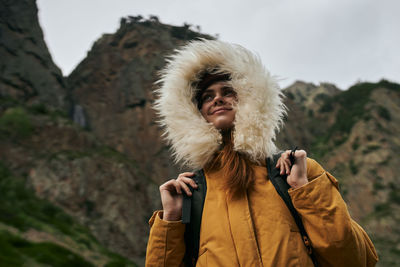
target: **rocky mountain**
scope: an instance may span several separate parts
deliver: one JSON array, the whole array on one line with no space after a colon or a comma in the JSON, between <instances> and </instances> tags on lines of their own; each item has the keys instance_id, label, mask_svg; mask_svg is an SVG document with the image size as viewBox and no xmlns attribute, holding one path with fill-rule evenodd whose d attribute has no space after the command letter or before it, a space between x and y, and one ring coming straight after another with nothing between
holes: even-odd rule
<instances>
[{"instance_id":1,"label":"rocky mountain","mask_svg":"<svg viewBox=\"0 0 400 267\"><path fill-rule=\"evenodd\" d=\"M0 5L0 187L0 261L8 266L77 264L83 266L128 266L143 265L148 232L147 222L153 210L160 208L158 185L177 174L181 170L172 163L167 146L160 138L161 131L155 122L155 115L151 107L154 98L152 94L158 71L165 65L164 58L176 47L194 38L214 38L191 30L190 25L176 26L162 24L155 16L145 19L140 16L123 18L116 33L103 35L96 41L86 57L68 77L64 77L52 61L37 19L37 8L34 0L13 1L1 0ZM344 91L327 82L316 85L298 81L285 89L288 111L285 127L279 135L278 144L282 149L291 148L295 145L304 148L340 181L342 193L348 204L351 214L370 234L379 252L381 259L380 266L394 266L400 264L399 193L399 160L397 156L400 149L399 133L400 85L383 80L377 83L359 83Z\"/></svg>"},{"instance_id":2,"label":"rocky mountain","mask_svg":"<svg viewBox=\"0 0 400 267\"><path fill-rule=\"evenodd\" d=\"M348 205L352 215L370 234L379 252L381 259L380 266L393 266L399 263L400 242L400 229L397 225L400 220L399 213L400 203L399 176L395 173L399 171L400 161L397 155L400 150L400 139L397 135L400 131L400 117L398 112L400 108L400 85L383 80L377 83L359 83L345 91L327 90L320 102L315 100L315 105L307 106L305 99L311 95L318 95L319 93L310 93L310 87L317 92L321 90L322 84L318 89L315 85L297 82L285 90L289 112L286 126L279 140L282 147L292 147L296 145L306 148L310 156L316 158L328 170L337 177L341 185L341 191ZM297 138L297 131L305 132L305 139Z\"/></svg>"},{"instance_id":3,"label":"rocky mountain","mask_svg":"<svg viewBox=\"0 0 400 267\"><path fill-rule=\"evenodd\" d=\"M49 266L71 266L77 264L81 266L136 266L134 263L112 252L113 248L107 249L102 239L98 238L98 233L103 232L103 238L109 238L109 242L121 243L127 240L117 240L115 236L106 235L102 229L109 227L117 231L125 231L126 239L130 239L147 229L141 220L150 214L141 214L138 201L148 202L149 181L140 175L131 161L113 150L98 143L92 135L74 124L67 118L53 112L32 108L20 104L16 105L7 105L6 111L1 113L0 124L0 266ZM127 195L125 203L136 212L137 227L125 226L114 222L116 212L113 207L118 206L119 195ZM101 178L106 174L100 168L108 168L123 181L124 189L119 184ZM133 244L129 249L134 251L135 244L141 241L138 237L128 241ZM135 190L139 192L133 196L129 190Z\"/></svg>"},{"instance_id":4,"label":"rocky mountain","mask_svg":"<svg viewBox=\"0 0 400 267\"><path fill-rule=\"evenodd\" d=\"M306 83L301 81L297 81L285 89L286 94L288 98L292 100L298 105L302 108L303 112L307 112L310 116L319 109L321 105L325 104L325 100L340 93L342 91L333 84L326 83L322 83L317 86L311 83Z\"/></svg>"},{"instance_id":5,"label":"rocky mountain","mask_svg":"<svg viewBox=\"0 0 400 267\"><path fill-rule=\"evenodd\" d=\"M6 174L2 179L3 184L14 178L27 185L21 189L32 195L38 201L49 201L45 204L61 208L64 215L90 233L91 243L83 238L74 244L64 242L69 236L62 236L57 229L51 228L53 218L44 216L43 225L29 224L24 228L9 220L9 206L16 198L3 199L1 210L8 211L0 220L5 238L11 233L15 234L12 238L27 238L27 242L49 242L70 250L87 263L102 266L108 263L123 262L129 264L129 260L115 256L107 248L141 265L144 260L145 250L149 228L147 222L153 211L160 208L158 184L177 174L178 168L172 164L165 144L161 142L159 128L155 125L153 112L150 107L153 97L150 90L156 78L156 72L164 65L164 56L179 44L196 37L213 38L191 31L189 25L179 26L162 25L155 16L146 20L141 17L130 17L121 19L121 26L117 33L103 36L96 42L86 58L68 78L64 78L51 60L38 23L35 1L18 2L2 1L1 29L13 29L22 23L26 27L21 33L29 33L30 39L41 45L35 53L47 61L46 66L34 66L30 69L18 61L29 62L29 57L17 59L30 54L25 52L27 37L21 34L1 39L3 45L12 37L19 42L18 51L5 58L0 84L1 91L0 128L0 160ZM9 77L25 76L28 71L32 76L26 75L37 88L32 97L20 94L31 88L27 85L18 86L9 82ZM36 263L47 263L38 259L29 257L17 247L8 244L6 249L13 251L16 263L25 258ZM30 230L37 231L40 238L28 239ZM19 14L26 14L26 25L19 21ZM58 70L59 86L52 80ZM22 217L29 217L22 202ZM107 252L106 256L100 257L102 250ZM0 254L0 262L3 256L9 260L6 255ZM12 71L19 75L7 75Z\"/></svg>"},{"instance_id":6,"label":"rocky mountain","mask_svg":"<svg viewBox=\"0 0 400 267\"><path fill-rule=\"evenodd\" d=\"M177 172L176 166L170 164L170 159L168 149L161 139L160 130L155 123L155 115L151 105L153 101L152 89L157 78L157 73L165 63L165 55L171 53L174 48L193 38L211 38L211 36L203 35L189 30L188 26L178 27L161 24L155 16L148 20L144 20L140 17L130 17L121 19L120 29L114 34L105 34L95 43L85 59L78 66L67 79L72 101L71 106L72 116L77 123L93 132L103 142L137 161L141 170L153 180L159 183L167 178L175 176Z\"/></svg>"},{"instance_id":7,"label":"rocky mountain","mask_svg":"<svg viewBox=\"0 0 400 267\"><path fill-rule=\"evenodd\" d=\"M300 81L297 81L284 90L286 96L285 103L288 109L288 113L285 119L285 126L278 136L277 141L282 148L295 146L310 148L315 136L321 135L324 131L327 122L328 124L331 117L321 117L319 110L321 106L325 103L324 101L341 92L334 84L322 83L317 86L313 84Z\"/></svg>"},{"instance_id":8,"label":"rocky mountain","mask_svg":"<svg viewBox=\"0 0 400 267\"><path fill-rule=\"evenodd\" d=\"M37 13L37 9L35 1L29 0L11 1L13 0L1 0L0 5L0 93L2 98L7 97L22 101L28 104L46 104L49 108L58 109L66 109L66 89L65 82L60 70L53 62L43 38L43 34L38 22Z\"/></svg>"}]
</instances>

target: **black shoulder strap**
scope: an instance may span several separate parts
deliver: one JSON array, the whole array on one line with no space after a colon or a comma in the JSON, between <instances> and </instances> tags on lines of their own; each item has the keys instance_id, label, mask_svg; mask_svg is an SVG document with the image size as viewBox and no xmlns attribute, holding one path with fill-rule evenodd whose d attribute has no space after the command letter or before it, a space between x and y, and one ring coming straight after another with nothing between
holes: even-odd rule
<instances>
[{"instance_id":1,"label":"black shoulder strap","mask_svg":"<svg viewBox=\"0 0 400 267\"><path fill-rule=\"evenodd\" d=\"M280 157L282 153L280 153L273 156L273 159L267 157L267 164L268 176L275 188L278 193L285 203L292 215L299 229L304 245L305 245L314 265L314 266L318 266L315 255L312 247L307 233L305 229L300 216L294 207L289 194L288 191L290 187L286 180L286 175L280 175L280 169L275 168L277 161Z\"/></svg>"},{"instance_id":2,"label":"black shoulder strap","mask_svg":"<svg viewBox=\"0 0 400 267\"><path fill-rule=\"evenodd\" d=\"M198 256L199 247L200 239L200 229L203 209L207 188L205 176L203 170L196 170L193 178L199 187L195 190L189 186L192 192L192 196L190 197L183 193L182 222L186 224L185 234L184 236L186 248L185 259L184 257L185 266L195 266Z\"/></svg>"}]
</instances>

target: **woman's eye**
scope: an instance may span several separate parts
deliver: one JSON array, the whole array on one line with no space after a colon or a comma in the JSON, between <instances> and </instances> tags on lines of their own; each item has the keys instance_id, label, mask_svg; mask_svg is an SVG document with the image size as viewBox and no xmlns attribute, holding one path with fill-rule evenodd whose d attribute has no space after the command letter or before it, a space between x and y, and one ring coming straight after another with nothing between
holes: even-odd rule
<instances>
[{"instance_id":1,"label":"woman's eye","mask_svg":"<svg viewBox=\"0 0 400 267\"><path fill-rule=\"evenodd\" d=\"M234 91L230 89L228 91L227 89L224 93L225 96L232 96L236 95L235 91Z\"/></svg>"},{"instance_id":2,"label":"woman's eye","mask_svg":"<svg viewBox=\"0 0 400 267\"><path fill-rule=\"evenodd\" d=\"M212 96L210 95L205 95L202 97L202 101L205 102L207 102L212 100Z\"/></svg>"}]
</instances>

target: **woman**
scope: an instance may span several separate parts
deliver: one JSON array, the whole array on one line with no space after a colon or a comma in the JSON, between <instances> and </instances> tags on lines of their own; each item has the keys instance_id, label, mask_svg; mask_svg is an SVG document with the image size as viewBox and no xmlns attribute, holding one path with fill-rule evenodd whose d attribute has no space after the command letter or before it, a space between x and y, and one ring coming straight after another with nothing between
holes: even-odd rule
<instances>
[{"instance_id":1,"label":"woman","mask_svg":"<svg viewBox=\"0 0 400 267\"><path fill-rule=\"evenodd\" d=\"M264 160L273 156L277 151L274 144L275 134L280 128L285 111L282 101L282 94L275 80L264 68L258 57L242 47L218 41L200 40L191 43L179 50L170 58L166 67L163 71L155 107L161 118L161 123L165 128L165 135L170 143L176 160L192 168L204 170L207 184L207 191L202 216L198 259L194 264L198 266L313 266L292 216L268 178ZM313 160L306 157L306 152L302 150L294 152L295 162L292 166L289 159L290 151L283 152L276 166L282 174L287 174L287 181L290 186L289 192L294 206L300 215L313 247L319 266L374 266L377 261L377 256L373 245L363 229L350 218L345 204L339 193L336 179ZM191 196L188 184L196 189L197 185L191 178L194 173L186 172L160 186L163 211L156 211L150 220L151 230L147 249L146 266L183 266L185 247L184 239L185 225L181 223L182 209L182 191Z\"/></svg>"}]
</instances>

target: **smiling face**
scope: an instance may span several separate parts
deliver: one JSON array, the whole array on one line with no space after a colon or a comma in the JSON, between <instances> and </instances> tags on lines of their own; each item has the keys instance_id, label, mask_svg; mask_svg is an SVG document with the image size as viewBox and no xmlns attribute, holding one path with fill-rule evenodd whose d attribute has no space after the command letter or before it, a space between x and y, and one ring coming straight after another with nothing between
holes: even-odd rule
<instances>
[{"instance_id":1,"label":"smiling face","mask_svg":"<svg viewBox=\"0 0 400 267\"><path fill-rule=\"evenodd\" d=\"M201 95L201 106L200 111L202 115L206 120L208 122L212 123L217 129L222 130L230 129L234 126L235 114L236 112L232 105L237 101L237 97L236 93L230 85L225 81L219 81L209 86Z\"/></svg>"}]
</instances>

